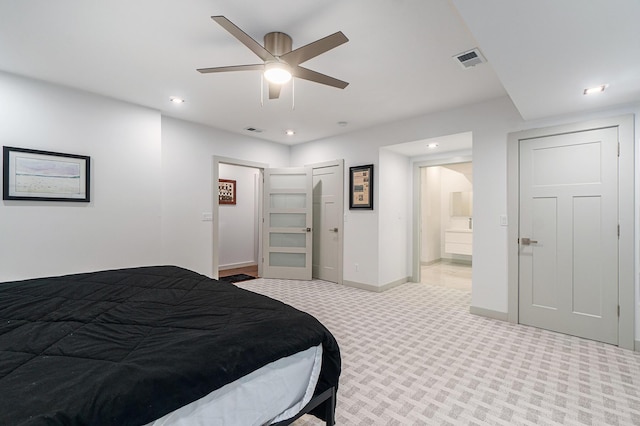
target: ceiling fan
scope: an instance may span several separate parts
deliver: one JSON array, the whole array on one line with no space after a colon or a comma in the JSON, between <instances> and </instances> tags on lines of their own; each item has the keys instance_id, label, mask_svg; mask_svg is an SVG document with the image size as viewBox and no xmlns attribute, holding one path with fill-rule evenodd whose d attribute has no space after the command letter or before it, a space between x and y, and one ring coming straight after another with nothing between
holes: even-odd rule
<instances>
[{"instance_id":1,"label":"ceiling fan","mask_svg":"<svg viewBox=\"0 0 640 426\"><path fill-rule=\"evenodd\" d=\"M261 45L224 16L212 16L211 18L225 29L265 62L261 64L240 65L197 69L200 73L210 73L252 70L262 70L269 87L269 99L275 99L279 97L282 85L294 77L342 89L346 87L349 83L300 66L304 62L347 42L348 38L340 31L296 49L292 51L292 40L290 36L281 32L270 32L264 36L264 46Z\"/></svg>"}]
</instances>

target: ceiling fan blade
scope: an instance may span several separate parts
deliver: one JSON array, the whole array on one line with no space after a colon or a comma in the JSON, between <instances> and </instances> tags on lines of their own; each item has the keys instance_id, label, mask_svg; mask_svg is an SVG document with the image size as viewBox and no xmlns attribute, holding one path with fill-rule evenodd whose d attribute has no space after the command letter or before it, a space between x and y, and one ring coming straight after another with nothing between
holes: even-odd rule
<instances>
[{"instance_id":1,"label":"ceiling fan blade","mask_svg":"<svg viewBox=\"0 0 640 426\"><path fill-rule=\"evenodd\" d=\"M340 31L296 49L281 56L280 58L292 66L300 64L306 61L349 41L347 37Z\"/></svg>"},{"instance_id":2,"label":"ceiling fan blade","mask_svg":"<svg viewBox=\"0 0 640 426\"><path fill-rule=\"evenodd\" d=\"M349 83L308 69L300 66L295 66L297 67L292 67L292 75L299 78L311 81L318 83L327 85L338 88L343 89L348 86Z\"/></svg>"},{"instance_id":3,"label":"ceiling fan blade","mask_svg":"<svg viewBox=\"0 0 640 426\"><path fill-rule=\"evenodd\" d=\"M269 86L269 99L278 99L279 97L282 85L278 84L269 83L268 88Z\"/></svg>"},{"instance_id":4,"label":"ceiling fan blade","mask_svg":"<svg viewBox=\"0 0 640 426\"><path fill-rule=\"evenodd\" d=\"M197 69L198 72L203 73L209 73L226 72L233 71L256 70L264 70L264 64L250 64L252 65L247 65L227 66L221 67L203 68Z\"/></svg>"},{"instance_id":5,"label":"ceiling fan blade","mask_svg":"<svg viewBox=\"0 0 640 426\"><path fill-rule=\"evenodd\" d=\"M264 61L271 60L276 60L276 58L261 45L242 30L225 17L223 16L212 16L211 18L252 51Z\"/></svg>"}]
</instances>

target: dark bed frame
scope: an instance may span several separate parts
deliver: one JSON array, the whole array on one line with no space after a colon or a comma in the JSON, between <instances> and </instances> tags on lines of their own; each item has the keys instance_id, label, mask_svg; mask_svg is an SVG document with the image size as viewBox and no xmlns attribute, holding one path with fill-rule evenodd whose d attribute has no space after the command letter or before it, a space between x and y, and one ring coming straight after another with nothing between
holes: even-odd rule
<instances>
[{"instance_id":1,"label":"dark bed frame","mask_svg":"<svg viewBox=\"0 0 640 426\"><path fill-rule=\"evenodd\" d=\"M272 426L285 426L289 425L321 404L327 401L325 414L326 416L326 426L335 426L335 388L333 387L312 398L298 414L291 418L277 423L273 423Z\"/></svg>"}]
</instances>

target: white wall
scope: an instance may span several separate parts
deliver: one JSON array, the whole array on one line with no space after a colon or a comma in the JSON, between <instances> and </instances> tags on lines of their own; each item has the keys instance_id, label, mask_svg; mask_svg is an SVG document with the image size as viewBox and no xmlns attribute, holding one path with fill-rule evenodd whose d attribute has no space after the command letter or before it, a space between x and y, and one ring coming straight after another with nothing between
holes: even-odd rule
<instances>
[{"instance_id":1,"label":"white wall","mask_svg":"<svg viewBox=\"0 0 640 426\"><path fill-rule=\"evenodd\" d=\"M442 223L441 204L442 198L441 193L440 174L441 168L437 166L421 168L421 185L422 191L420 203L421 201L421 262L430 263L441 259L442 237Z\"/></svg>"},{"instance_id":2,"label":"white wall","mask_svg":"<svg viewBox=\"0 0 640 426\"><path fill-rule=\"evenodd\" d=\"M225 164L220 164L219 171L220 179L236 180L236 205L219 205L219 261L220 269L226 269L256 264L258 260L258 221L257 176L259 176L259 169Z\"/></svg>"},{"instance_id":3,"label":"white wall","mask_svg":"<svg viewBox=\"0 0 640 426\"><path fill-rule=\"evenodd\" d=\"M289 166L289 150L287 146L231 134L204 126L162 116L158 111L87 93L0 72L0 93L12 102L0 102L0 143L4 145L91 156L91 203L19 201L1 201L0 206L0 281L55 275L104 269L159 264L176 264L212 276L213 235L212 222L202 220L202 213L212 213L214 188L212 180L213 155L256 161L279 167Z\"/></svg>"},{"instance_id":4,"label":"white wall","mask_svg":"<svg viewBox=\"0 0 640 426\"><path fill-rule=\"evenodd\" d=\"M406 282L410 275L408 267L408 249L411 244L408 232L407 211L406 207L409 202L409 194L406 190L407 183L411 178L411 167L407 157L388 150L382 149L379 155L379 171L373 173L378 173L379 196L380 204L376 207L379 211L378 236L378 257L386 260L378 263L379 273L379 282L387 284Z\"/></svg>"},{"instance_id":5,"label":"white wall","mask_svg":"<svg viewBox=\"0 0 640 426\"><path fill-rule=\"evenodd\" d=\"M213 155L263 163L273 167L289 167L289 147L281 144L272 143L230 133L210 127L162 116L162 203L163 207L162 228L162 237L166 261L198 272L208 276L213 276L213 236L212 221L202 221L202 213L212 213L213 197L217 190L212 181Z\"/></svg>"},{"instance_id":6,"label":"white wall","mask_svg":"<svg viewBox=\"0 0 640 426\"><path fill-rule=\"evenodd\" d=\"M4 100L0 105L0 141L2 145L91 156L91 203L27 201L2 201L0 205L0 281L55 275L104 269L156 264L162 261L161 234L161 168L160 113L145 108L0 72L0 92Z\"/></svg>"}]
</instances>

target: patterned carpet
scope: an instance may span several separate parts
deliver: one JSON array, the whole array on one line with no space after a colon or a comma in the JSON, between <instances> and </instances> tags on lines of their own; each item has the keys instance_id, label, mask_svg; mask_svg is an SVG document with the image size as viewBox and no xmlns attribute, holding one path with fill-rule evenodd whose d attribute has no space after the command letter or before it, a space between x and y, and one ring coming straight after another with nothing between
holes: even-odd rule
<instances>
[{"instance_id":1,"label":"patterned carpet","mask_svg":"<svg viewBox=\"0 0 640 426\"><path fill-rule=\"evenodd\" d=\"M259 279L242 283L238 286L278 299L315 316L331 330L340 344L343 362L336 416L336 425L636 425L640 425L640 355L617 347L524 326L514 325L469 314L470 292L427 284L409 283L383 293L374 293L316 280L311 282ZM303 416L295 426L324 424L313 417Z\"/></svg>"}]
</instances>

